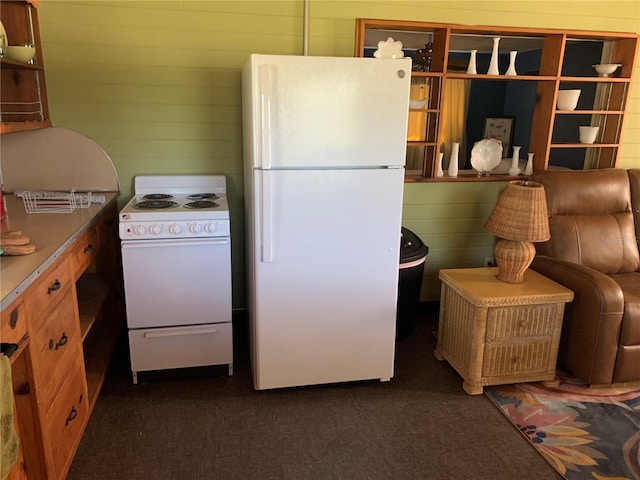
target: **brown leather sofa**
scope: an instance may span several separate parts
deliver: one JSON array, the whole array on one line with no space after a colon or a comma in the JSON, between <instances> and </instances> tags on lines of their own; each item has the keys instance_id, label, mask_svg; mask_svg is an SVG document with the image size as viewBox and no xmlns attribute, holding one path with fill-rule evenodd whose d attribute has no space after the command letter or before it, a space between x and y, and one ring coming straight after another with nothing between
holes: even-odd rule
<instances>
[{"instance_id":1,"label":"brown leather sofa","mask_svg":"<svg viewBox=\"0 0 640 480\"><path fill-rule=\"evenodd\" d=\"M600 169L579 171L549 170L534 174L531 179L544 185L548 204L551 239L536 246L537 254L532 265L533 269L574 291L574 301L566 306L557 366L584 380L588 385L597 386L616 384L640 383L640 256L638 242L640 238L640 170Z\"/></svg>"}]
</instances>

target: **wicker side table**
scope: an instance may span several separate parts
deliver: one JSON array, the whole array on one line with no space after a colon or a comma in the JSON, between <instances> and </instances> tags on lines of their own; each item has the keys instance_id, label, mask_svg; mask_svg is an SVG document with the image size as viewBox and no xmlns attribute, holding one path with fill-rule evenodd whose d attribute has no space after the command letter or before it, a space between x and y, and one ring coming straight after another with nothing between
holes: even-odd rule
<instances>
[{"instance_id":1,"label":"wicker side table","mask_svg":"<svg viewBox=\"0 0 640 480\"><path fill-rule=\"evenodd\" d=\"M502 282L496 279L497 268L441 269L439 275L442 283L438 338L435 353L437 360L447 360L464 379L463 388L469 394L482 394L484 386L489 385L535 381L546 381L557 384L556 364L565 303L574 300L572 291L532 270L526 272L524 284L511 284Z\"/></svg>"}]
</instances>

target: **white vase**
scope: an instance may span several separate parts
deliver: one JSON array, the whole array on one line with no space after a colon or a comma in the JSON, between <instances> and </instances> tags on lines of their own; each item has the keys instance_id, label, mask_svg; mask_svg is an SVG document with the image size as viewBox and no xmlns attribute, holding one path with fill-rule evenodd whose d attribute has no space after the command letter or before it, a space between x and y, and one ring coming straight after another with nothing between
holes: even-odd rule
<instances>
[{"instance_id":1,"label":"white vase","mask_svg":"<svg viewBox=\"0 0 640 480\"><path fill-rule=\"evenodd\" d=\"M506 76L516 76L517 74L515 66L516 57L517 55L517 51L510 51L510 61L509 66L506 72L505 73Z\"/></svg>"},{"instance_id":2,"label":"white vase","mask_svg":"<svg viewBox=\"0 0 640 480\"><path fill-rule=\"evenodd\" d=\"M436 177L443 177L444 173L443 172L443 168L442 166L444 153L440 153L438 157L437 168L436 173Z\"/></svg>"},{"instance_id":3,"label":"white vase","mask_svg":"<svg viewBox=\"0 0 640 480\"><path fill-rule=\"evenodd\" d=\"M458 177L458 159L460 143L453 143L452 145L450 159L449 158L448 175L450 177Z\"/></svg>"},{"instance_id":4,"label":"white vase","mask_svg":"<svg viewBox=\"0 0 640 480\"><path fill-rule=\"evenodd\" d=\"M498 63L499 57L499 45L500 37L493 37L493 48L490 62L489 67L487 74L492 75L499 75Z\"/></svg>"},{"instance_id":5,"label":"white vase","mask_svg":"<svg viewBox=\"0 0 640 480\"><path fill-rule=\"evenodd\" d=\"M470 53L470 58L466 74L477 74L476 59L477 50L471 50Z\"/></svg>"},{"instance_id":6,"label":"white vase","mask_svg":"<svg viewBox=\"0 0 640 480\"><path fill-rule=\"evenodd\" d=\"M528 153L528 158L526 166L524 171L524 175L530 176L533 172L533 161L534 153Z\"/></svg>"},{"instance_id":7,"label":"white vase","mask_svg":"<svg viewBox=\"0 0 640 480\"><path fill-rule=\"evenodd\" d=\"M513 146L513 154L511 166L508 170L508 174L512 176L516 176L520 174L521 170L519 167L519 155L521 147L522 146Z\"/></svg>"}]
</instances>

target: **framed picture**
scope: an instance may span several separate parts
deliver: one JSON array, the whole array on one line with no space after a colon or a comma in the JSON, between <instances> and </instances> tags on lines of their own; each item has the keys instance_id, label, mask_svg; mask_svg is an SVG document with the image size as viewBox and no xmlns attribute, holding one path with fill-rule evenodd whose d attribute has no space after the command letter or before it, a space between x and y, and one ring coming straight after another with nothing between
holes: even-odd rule
<instances>
[{"instance_id":1,"label":"framed picture","mask_svg":"<svg viewBox=\"0 0 640 480\"><path fill-rule=\"evenodd\" d=\"M513 133L514 127L515 117L511 116L502 116L500 117L484 116L483 134L483 138L486 139L494 138L501 141L503 146L503 158L510 158Z\"/></svg>"}]
</instances>

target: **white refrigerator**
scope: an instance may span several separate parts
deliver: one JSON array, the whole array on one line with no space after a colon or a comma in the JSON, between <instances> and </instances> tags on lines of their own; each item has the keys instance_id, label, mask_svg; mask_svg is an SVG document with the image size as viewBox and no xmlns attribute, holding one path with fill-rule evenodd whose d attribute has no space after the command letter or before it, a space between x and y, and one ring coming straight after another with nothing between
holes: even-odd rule
<instances>
[{"instance_id":1,"label":"white refrigerator","mask_svg":"<svg viewBox=\"0 0 640 480\"><path fill-rule=\"evenodd\" d=\"M254 54L243 70L243 117L247 274L251 365L254 385L257 390L372 379L390 380L394 373L395 329L403 185L411 68L411 59L385 59L261 55Z\"/></svg>"}]
</instances>

